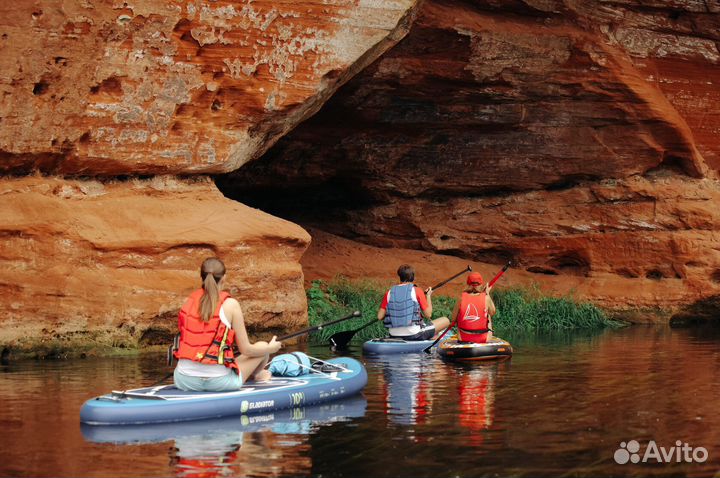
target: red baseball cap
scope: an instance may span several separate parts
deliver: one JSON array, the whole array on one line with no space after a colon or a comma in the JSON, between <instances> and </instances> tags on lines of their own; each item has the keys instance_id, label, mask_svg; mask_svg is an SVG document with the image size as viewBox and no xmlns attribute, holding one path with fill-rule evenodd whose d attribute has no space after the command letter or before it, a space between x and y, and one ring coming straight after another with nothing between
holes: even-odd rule
<instances>
[{"instance_id":1,"label":"red baseball cap","mask_svg":"<svg viewBox=\"0 0 720 478\"><path fill-rule=\"evenodd\" d=\"M468 275L467 279L467 283L468 285L481 284L483 283L483 279L480 273L478 272L472 272Z\"/></svg>"}]
</instances>

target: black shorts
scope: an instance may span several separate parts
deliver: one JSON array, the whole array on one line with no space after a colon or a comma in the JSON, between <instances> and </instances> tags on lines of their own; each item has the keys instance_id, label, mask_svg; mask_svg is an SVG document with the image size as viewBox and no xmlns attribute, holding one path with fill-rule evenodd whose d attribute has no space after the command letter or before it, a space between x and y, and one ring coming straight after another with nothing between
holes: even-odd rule
<instances>
[{"instance_id":1,"label":"black shorts","mask_svg":"<svg viewBox=\"0 0 720 478\"><path fill-rule=\"evenodd\" d=\"M430 340L434 337L436 332L434 325L425 325L421 331L413 335L407 336L392 336L390 337L395 338L402 339L408 341L415 341Z\"/></svg>"}]
</instances>

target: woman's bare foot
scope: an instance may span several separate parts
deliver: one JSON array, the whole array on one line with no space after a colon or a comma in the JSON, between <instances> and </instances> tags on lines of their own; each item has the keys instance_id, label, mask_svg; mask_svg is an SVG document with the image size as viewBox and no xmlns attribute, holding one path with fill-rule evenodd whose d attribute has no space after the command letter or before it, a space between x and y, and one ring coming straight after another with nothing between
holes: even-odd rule
<instances>
[{"instance_id":1,"label":"woman's bare foot","mask_svg":"<svg viewBox=\"0 0 720 478\"><path fill-rule=\"evenodd\" d=\"M268 381L272 378L272 374L267 370L264 369L254 375L253 380L257 382L264 382Z\"/></svg>"}]
</instances>

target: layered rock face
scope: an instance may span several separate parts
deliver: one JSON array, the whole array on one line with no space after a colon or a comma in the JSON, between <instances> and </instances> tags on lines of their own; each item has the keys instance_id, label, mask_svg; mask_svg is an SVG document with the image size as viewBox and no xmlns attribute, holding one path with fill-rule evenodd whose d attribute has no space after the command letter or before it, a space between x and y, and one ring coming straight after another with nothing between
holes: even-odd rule
<instances>
[{"instance_id":1,"label":"layered rock face","mask_svg":"<svg viewBox=\"0 0 720 478\"><path fill-rule=\"evenodd\" d=\"M316 115L284 138L261 159L220 182L222 189L242 199L307 224L376 246L413 248L498 264L508 259L543 281L548 277L582 278L581 294L610 307L666 307L673 310L720 294L718 185L720 109L718 100L720 8L705 2L581 2L551 1L503 2L426 1L408 37L346 85ZM290 199L267 195L264 189L281 176Z\"/></svg>"},{"instance_id":2,"label":"layered rock face","mask_svg":"<svg viewBox=\"0 0 720 478\"><path fill-rule=\"evenodd\" d=\"M233 170L262 153L277 139L314 111L345 81L403 36L412 17L414 1L372 2L334 2L211 1L73 2L47 1L0 6L2 57L0 61L0 85L4 93L0 109L0 171L15 173L36 169L49 173L90 175L214 173Z\"/></svg>"},{"instance_id":3,"label":"layered rock face","mask_svg":"<svg viewBox=\"0 0 720 478\"><path fill-rule=\"evenodd\" d=\"M196 175L231 171L264 153L277 139L314 112L346 81L406 35L415 13L415 0L372 1L284 2L257 0L104 2L44 0L33 2L4 2L0 7L0 167L3 204L0 208L0 287L3 291L0 345L31 346L39 340L61 342L77 337L132 344L139 337L151 343L154 329L174 326L174 316L186 293L198 285L198 267L205 256L219 255L230 268L229 280L246 312L248 322L255 331L291 328L308 319L299 259L309 242L309 236L299 227L223 198L214 185ZM42 176L23 176L35 170Z\"/></svg>"},{"instance_id":4,"label":"layered rock face","mask_svg":"<svg viewBox=\"0 0 720 478\"><path fill-rule=\"evenodd\" d=\"M3 300L2 340L15 347L36 346L38 342L132 346L138 339L143 343L162 342L174 334L176 312L188 294L200 285L199 266L206 257L221 256L227 265L227 287L242 304L248 326L255 331L300 326L306 319L306 303L302 286L303 276L299 261L310 240L309 235L298 226L226 199L209 179L179 180L168 178L109 183L29 177L1 181L0 188L3 206L0 210L0 259L0 288Z\"/></svg>"}]
</instances>

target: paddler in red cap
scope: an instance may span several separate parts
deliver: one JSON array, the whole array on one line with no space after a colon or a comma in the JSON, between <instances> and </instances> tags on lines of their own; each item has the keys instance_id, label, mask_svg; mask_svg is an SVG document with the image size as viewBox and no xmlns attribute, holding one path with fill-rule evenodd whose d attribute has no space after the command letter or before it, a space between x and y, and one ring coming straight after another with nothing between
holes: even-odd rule
<instances>
[{"instance_id":1,"label":"paddler in red cap","mask_svg":"<svg viewBox=\"0 0 720 478\"><path fill-rule=\"evenodd\" d=\"M479 272L471 272L467 278L467 287L462 294L453 311L452 318L458 318L459 341L478 343L486 343L491 336L492 328L491 318L496 312L496 308L489 294L491 289L484 284L482 276Z\"/></svg>"}]
</instances>

